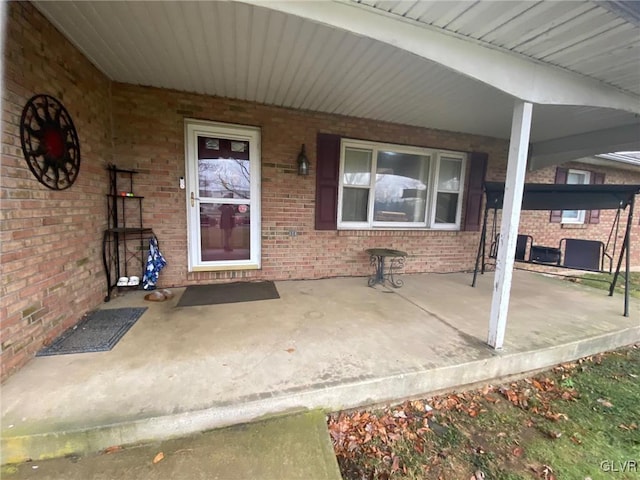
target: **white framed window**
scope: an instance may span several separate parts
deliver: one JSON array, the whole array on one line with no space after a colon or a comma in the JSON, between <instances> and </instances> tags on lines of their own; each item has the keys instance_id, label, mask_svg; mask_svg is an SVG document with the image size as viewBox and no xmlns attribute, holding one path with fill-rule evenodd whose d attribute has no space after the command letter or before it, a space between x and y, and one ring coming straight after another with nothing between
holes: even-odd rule
<instances>
[{"instance_id":1,"label":"white framed window","mask_svg":"<svg viewBox=\"0 0 640 480\"><path fill-rule=\"evenodd\" d=\"M463 153L392 144L343 139L341 143L341 152L338 203L338 229L428 228L456 230L460 228L464 178L467 156Z\"/></svg>"},{"instance_id":2,"label":"white framed window","mask_svg":"<svg viewBox=\"0 0 640 480\"><path fill-rule=\"evenodd\" d=\"M589 184L591 180L591 173L588 171L569 169L567 173L567 177L566 184ZM586 210L562 210L562 223L571 224L584 224L586 216Z\"/></svg>"}]
</instances>

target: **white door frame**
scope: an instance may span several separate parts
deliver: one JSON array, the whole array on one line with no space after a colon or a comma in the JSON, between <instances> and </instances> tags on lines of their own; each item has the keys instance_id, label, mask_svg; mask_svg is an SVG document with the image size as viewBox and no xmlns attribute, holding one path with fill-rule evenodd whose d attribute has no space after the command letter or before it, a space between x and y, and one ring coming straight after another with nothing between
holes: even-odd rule
<instances>
[{"instance_id":1,"label":"white door frame","mask_svg":"<svg viewBox=\"0 0 640 480\"><path fill-rule=\"evenodd\" d=\"M185 155L186 189L187 230L188 252L188 272L253 269L261 268L261 141L261 128L248 126L192 119L185 119ZM249 142L250 176L250 259L246 260L212 261L201 261L200 214L200 204L198 178L198 147L197 140L198 136L208 136L219 137Z\"/></svg>"}]
</instances>

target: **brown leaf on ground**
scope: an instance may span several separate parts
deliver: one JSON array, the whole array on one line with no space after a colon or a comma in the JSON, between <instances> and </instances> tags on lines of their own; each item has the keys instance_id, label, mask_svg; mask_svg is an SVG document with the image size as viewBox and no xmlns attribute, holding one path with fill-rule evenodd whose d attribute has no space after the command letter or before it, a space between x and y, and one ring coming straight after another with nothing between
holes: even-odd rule
<instances>
[{"instance_id":1,"label":"brown leaf on ground","mask_svg":"<svg viewBox=\"0 0 640 480\"><path fill-rule=\"evenodd\" d=\"M512 389L501 387L499 391L504 397L512 403L517 406L518 404L518 394L514 391Z\"/></svg>"},{"instance_id":2,"label":"brown leaf on ground","mask_svg":"<svg viewBox=\"0 0 640 480\"><path fill-rule=\"evenodd\" d=\"M159 452L154 458L153 460L153 464L157 464L158 463L164 459L164 454L163 452Z\"/></svg>"},{"instance_id":3,"label":"brown leaf on ground","mask_svg":"<svg viewBox=\"0 0 640 480\"><path fill-rule=\"evenodd\" d=\"M395 456L394 455L391 469L393 473L394 472L398 471L400 467L399 466L400 458L397 456Z\"/></svg>"},{"instance_id":4,"label":"brown leaf on ground","mask_svg":"<svg viewBox=\"0 0 640 480\"><path fill-rule=\"evenodd\" d=\"M517 457L521 457L523 455L524 451L522 447L518 446L512 449L512 454Z\"/></svg>"},{"instance_id":5,"label":"brown leaf on ground","mask_svg":"<svg viewBox=\"0 0 640 480\"><path fill-rule=\"evenodd\" d=\"M521 406L524 410L528 408L528 397L526 392L521 392L519 393L517 398L518 400L517 405Z\"/></svg>"},{"instance_id":6,"label":"brown leaf on ground","mask_svg":"<svg viewBox=\"0 0 640 480\"><path fill-rule=\"evenodd\" d=\"M568 401L575 401L579 395L577 391L575 390L567 390L562 392L561 397L563 400Z\"/></svg>"},{"instance_id":7,"label":"brown leaf on ground","mask_svg":"<svg viewBox=\"0 0 640 480\"><path fill-rule=\"evenodd\" d=\"M633 423L629 425L621 424L620 423L619 428L628 431L637 430L638 428L637 424Z\"/></svg>"},{"instance_id":8,"label":"brown leaf on ground","mask_svg":"<svg viewBox=\"0 0 640 480\"><path fill-rule=\"evenodd\" d=\"M562 432L554 431L549 431L548 434L549 437L553 439L556 439L561 437L562 436Z\"/></svg>"},{"instance_id":9,"label":"brown leaf on ground","mask_svg":"<svg viewBox=\"0 0 640 480\"><path fill-rule=\"evenodd\" d=\"M541 476L541 478L543 478L546 480L555 480L556 478L551 467L547 465L543 465L543 466L540 472Z\"/></svg>"},{"instance_id":10,"label":"brown leaf on ground","mask_svg":"<svg viewBox=\"0 0 640 480\"><path fill-rule=\"evenodd\" d=\"M116 446L111 446L107 448L104 450L103 451L104 454L110 454L123 450L123 447L119 445L114 445Z\"/></svg>"},{"instance_id":11,"label":"brown leaf on ground","mask_svg":"<svg viewBox=\"0 0 640 480\"><path fill-rule=\"evenodd\" d=\"M551 411L547 411L546 413L545 411L544 417L548 419L554 421L565 420L569 419L567 415L562 413L552 413Z\"/></svg>"},{"instance_id":12,"label":"brown leaf on ground","mask_svg":"<svg viewBox=\"0 0 640 480\"><path fill-rule=\"evenodd\" d=\"M285 350L285 351L289 353L293 353L295 350L295 348L289 348Z\"/></svg>"},{"instance_id":13,"label":"brown leaf on ground","mask_svg":"<svg viewBox=\"0 0 640 480\"><path fill-rule=\"evenodd\" d=\"M612 408L613 406L613 404L607 400L605 399L600 398L596 401L599 403L604 407L608 408Z\"/></svg>"}]
</instances>

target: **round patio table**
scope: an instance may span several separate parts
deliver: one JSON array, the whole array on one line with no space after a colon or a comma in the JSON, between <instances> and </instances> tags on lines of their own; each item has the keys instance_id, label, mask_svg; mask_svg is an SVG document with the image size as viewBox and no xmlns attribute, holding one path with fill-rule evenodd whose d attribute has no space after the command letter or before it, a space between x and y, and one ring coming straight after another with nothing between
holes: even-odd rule
<instances>
[{"instance_id":1,"label":"round patio table","mask_svg":"<svg viewBox=\"0 0 640 480\"><path fill-rule=\"evenodd\" d=\"M402 280L396 278L404 267L407 253L403 251L386 248L372 248L364 251L370 256L370 263L374 268L374 274L368 280L368 285L372 287L377 284L383 284L388 281L394 288L400 288L403 284Z\"/></svg>"}]
</instances>

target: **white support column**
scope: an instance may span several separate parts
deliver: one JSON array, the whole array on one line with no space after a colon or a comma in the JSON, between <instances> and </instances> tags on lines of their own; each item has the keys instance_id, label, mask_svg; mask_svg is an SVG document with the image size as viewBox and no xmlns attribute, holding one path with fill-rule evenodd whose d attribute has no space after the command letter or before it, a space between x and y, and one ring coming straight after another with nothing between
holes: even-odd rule
<instances>
[{"instance_id":1,"label":"white support column","mask_svg":"<svg viewBox=\"0 0 640 480\"><path fill-rule=\"evenodd\" d=\"M501 349L503 344L506 326L512 279L514 261L527 162L528 146L532 114L532 103L516 100L513 111L511 132L501 225L491 310L488 340L488 344L495 349Z\"/></svg>"}]
</instances>

